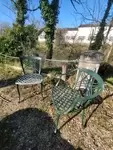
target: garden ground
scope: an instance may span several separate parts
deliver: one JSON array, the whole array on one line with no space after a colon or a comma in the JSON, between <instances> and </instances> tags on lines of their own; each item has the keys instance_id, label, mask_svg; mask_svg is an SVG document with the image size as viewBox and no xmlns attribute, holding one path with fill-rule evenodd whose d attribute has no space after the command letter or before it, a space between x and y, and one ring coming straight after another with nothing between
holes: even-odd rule
<instances>
[{"instance_id":1,"label":"garden ground","mask_svg":"<svg viewBox=\"0 0 113 150\"><path fill-rule=\"evenodd\" d=\"M55 120L53 107L50 103L51 97L51 88L52 86L50 81L45 81L46 85L44 87L44 100L41 95L39 87L37 86L31 87L33 86L21 86L20 91L21 89L21 99L25 100L18 104L18 95L16 87L14 84L14 80L9 80L6 82L1 79L0 98L0 150L71 150L75 149L80 150L113 150L113 108L112 95L113 95L112 91L108 92L104 92L103 96L103 100L97 101L88 108L86 110L86 115L87 125L85 129L82 128L81 123L81 114L75 117L62 128L61 129L59 134L54 135L54 126L55 128L54 120ZM67 116L63 116L60 120L60 127L68 118Z\"/></svg>"}]
</instances>

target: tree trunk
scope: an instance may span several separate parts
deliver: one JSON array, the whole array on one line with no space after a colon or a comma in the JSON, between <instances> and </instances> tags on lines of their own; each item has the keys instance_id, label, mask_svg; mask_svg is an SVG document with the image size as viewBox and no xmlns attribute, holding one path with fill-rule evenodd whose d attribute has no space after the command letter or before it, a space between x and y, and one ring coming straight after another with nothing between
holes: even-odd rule
<instances>
[{"instance_id":1,"label":"tree trunk","mask_svg":"<svg viewBox=\"0 0 113 150\"><path fill-rule=\"evenodd\" d=\"M53 53L53 43L52 43L47 51L46 58L48 59L52 59Z\"/></svg>"},{"instance_id":2,"label":"tree trunk","mask_svg":"<svg viewBox=\"0 0 113 150\"><path fill-rule=\"evenodd\" d=\"M45 35L47 50L46 58L51 59L52 59L53 51L54 34L56 27L56 25L58 22L59 6L59 0L52 0L50 3L49 0L40 0L39 3L40 1L40 6L41 14L45 22Z\"/></svg>"},{"instance_id":3,"label":"tree trunk","mask_svg":"<svg viewBox=\"0 0 113 150\"><path fill-rule=\"evenodd\" d=\"M104 14L103 18L100 24L100 28L96 36L95 42L90 44L89 49L90 50L99 50L101 48L103 39L104 39L104 31L106 24L106 20L109 14L109 12L113 3L113 0L108 0L107 7Z\"/></svg>"},{"instance_id":4,"label":"tree trunk","mask_svg":"<svg viewBox=\"0 0 113 150\"><path fill-rule=\"evenodd\" d=\"M105 57L104 61L107 62L108 62L110 56L113 50L113 43L110 49Z\"/></svg>"},{"instance_id":5,"label":"tree trunk","mask_svg":"<svg viewBox=\"0 0 113 150\"><path fill-rule=\"evenodd\" d=\"M109 33L110 32L113 25L113 16L112 19L111 19L109 27L105 38L103 44L104 46L106 43L106 41L108 37Z\"/></svg>"}]
</instances>

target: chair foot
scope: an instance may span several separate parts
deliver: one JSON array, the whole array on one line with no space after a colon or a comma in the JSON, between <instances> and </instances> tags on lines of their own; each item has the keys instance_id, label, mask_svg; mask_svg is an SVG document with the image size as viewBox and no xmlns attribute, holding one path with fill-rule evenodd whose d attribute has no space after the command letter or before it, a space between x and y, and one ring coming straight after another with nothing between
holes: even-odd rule
<instances>
[{"instance_id":1,"label":"chair foot","mask_svg":"<svg viewBox=\"0 0 113 150\"><path fill-rule=\"evenodd\" d=\"M56 122L55 120L56 127L54 133L57 133L58 129L58 125L60 117L60 114L56 114Z\"/></svg>"},{"instance_id":2,"label":"chair foot","mask_svg":"<svg viewBox=\"0 0 113 150\"><path fill-rule=\"evenodd\" d=\"M54 131L55 135L58 131L58 129L55 129Z\"/></svg>"},{"instance_id":3,"label":"chair foot","mask_svg":"<svg viewBox=\"0 0 113 150\"><path fill-rule=\"evenodd\" d=\"M61 134L59 129L55 128L54 132L55 136L57 134Z\"/></svg>"}]
</instances>

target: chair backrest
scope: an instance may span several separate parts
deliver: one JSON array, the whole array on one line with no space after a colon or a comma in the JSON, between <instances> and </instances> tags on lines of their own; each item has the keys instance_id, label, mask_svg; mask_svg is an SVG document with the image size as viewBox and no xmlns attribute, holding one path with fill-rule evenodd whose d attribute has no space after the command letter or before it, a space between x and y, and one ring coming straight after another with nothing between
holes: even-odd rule
<instances>
[{"instance_id":1,"label":"chair backrest","mask_svg":"<svg viewBox=\"0 0 113 150\"><path fill-rule=\"evenodd\" d=\"M77 75L76 82L73 86L74 89L79 90L80 90L82 95L87 99L92 99L96 97L102 92L104 88L104 84L102 78L94 71L87 69L83 68L81 69L79 68L77 72L78 73Z\"/></svg>"},{"instance_id":2,"label":"chair backrest","mask_svg":"<svg viewBox=\"0 0 113 150\"><path fill-rule=\"evenodd\" d=\"M29 73L36 73L40 74L41 72L41 64L42 58L41 57L31 56L22 56L20 57L20 61L22 68L22 69L24 73L24 74Z\"/></svg>"}]
</instances>

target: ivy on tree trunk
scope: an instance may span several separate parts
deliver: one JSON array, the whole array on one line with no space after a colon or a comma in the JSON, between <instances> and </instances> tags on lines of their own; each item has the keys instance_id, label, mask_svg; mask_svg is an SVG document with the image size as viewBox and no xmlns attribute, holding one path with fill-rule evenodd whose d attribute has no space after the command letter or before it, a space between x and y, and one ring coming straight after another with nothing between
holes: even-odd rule
<instances>
[{"instance_id":1,"label":"ivy on tree trunk","mask_svg":"<svg viewBox=\"0 0 113 150\"><path fill-rule=\"evenodd\" d=\"M59 0L52 0L50 4L49 0L40 0L40 7L42 18L44 19L45 23L45 30L44 28L46 43L47 49L47 53L46 58L51 59L53 54L53 48L54 36L56 25L58 22L59 6Z\"/></svg>"},{"instance_id":2,"label":"ivy on tree trunk","mask_svg":"<svg viewBox=\"0 0 113 150\"><path fill-rule=\"evenodd\" d=\"M16 12L16 23L18 26L23 27L25 25L25 21L27 18L27 0L11 0L15 8Z\"/></svg>"}]
</instances>

